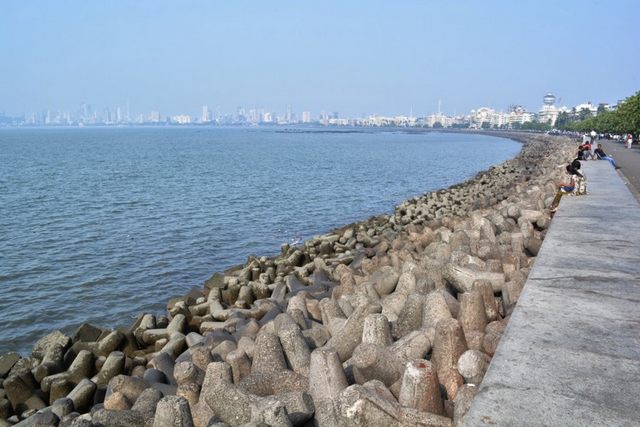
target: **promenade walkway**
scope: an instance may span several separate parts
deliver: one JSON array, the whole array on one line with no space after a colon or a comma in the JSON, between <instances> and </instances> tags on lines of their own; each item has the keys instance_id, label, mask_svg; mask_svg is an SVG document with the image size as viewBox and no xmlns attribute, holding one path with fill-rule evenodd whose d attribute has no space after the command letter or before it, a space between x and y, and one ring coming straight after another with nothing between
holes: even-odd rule
<instances>
[{"instance_id":1,"label":"promenade walkway","mask_svg":"<svg viewBox=\"0 0 640 427\"><path fill-rule=\"evenodd\" d=\"M588 195L583 197L564 197L556 214L499 346L474 402L464 421L464 426L640 426L640 206L615 170L606 161L587 161L583 166L587 179Z\"/></svg>"},{"instance_id":2,"label":"promenade walkway","mask_svg":"<svg viewBox=\"0 0 640 427\"><path fill-rule=\"evenodd\" d=\"M632 186L636 196L640 195L640 146L634 144L631 149L625 149L623 143L610 140L599 140L598 143L602 143L604 148L605 152L614 158L622 169L620 171Z\"/></svg>"}]
</instances>

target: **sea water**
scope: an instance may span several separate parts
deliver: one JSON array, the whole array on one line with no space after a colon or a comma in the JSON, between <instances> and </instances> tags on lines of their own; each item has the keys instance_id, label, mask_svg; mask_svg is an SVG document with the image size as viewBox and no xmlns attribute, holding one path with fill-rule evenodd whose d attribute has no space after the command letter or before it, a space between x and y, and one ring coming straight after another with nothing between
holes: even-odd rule
<instances>
[{"instance_id":1,"label":"sea water","mask_svg":"<svg viewBox=\"0 0 640 427\"><path fill-rule=\"evenodd\" d=\"M228 129L205 127L131 128L3 129L0 134L0 352L17 351L27 354L37 339L56 328L71 334L83 321L110 328L130 325L140 312L162 313L167 300L201 284L213 273L244 262L248 255L276 255L282 243L296 243L339 226L389 212L404 199L458 183L517 154L521 145L509 140L481 135L426 132L380 131L331 131L272 128Z\"/></svg>"}]
</instances>

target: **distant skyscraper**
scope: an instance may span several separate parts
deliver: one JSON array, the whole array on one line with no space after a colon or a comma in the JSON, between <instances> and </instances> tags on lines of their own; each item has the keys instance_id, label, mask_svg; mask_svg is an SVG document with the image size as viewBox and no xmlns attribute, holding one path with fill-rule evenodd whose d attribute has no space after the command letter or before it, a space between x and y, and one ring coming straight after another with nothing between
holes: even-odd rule
<instances>
[{"instance_id":1,"label":"distant skyscraper","mask_svg":"<svg viewBox=\"0 0 640 427\"><path fill-rule=\"evenodd\" d=\"M308 111L304 111L302 114L302 122L305 123L310 123L311 121L311 113Z\"/></svg>"},{"instance_id":2,"label":"distant skyscraper","mask_svg":"<svg viewBox=\"0 0 640 427\"><path fill-rule=\"evenodd\" d=\"M237 121L240 122L244 122L246 121L246 117L245 110L243 107L238 107L237 110Z\"/></svg>"},{"instance_id":3,"label":"distant skyscraper","mask_svg":"<svg viewBox=\"0 0 640 427\"><path fill-rule=\"evenodd\" d=\"M202 108L202 113L201 122L203 123L207 123L211 121L211 118L210 111L207 105L204 105Z\"/></svg>"},{"instance_id":4,"label":"distant skyscraper","mask_svg":"<svg viewBox=\"0 0 640 427\"><path fill-rule=\"evenodd\" d=\"M547 93L543 98L543 105L538 114L538 120L542 123L547 123L553 126L562 110L555 106L556 98L552 93Z\"/></svg>"},{"instance_id":5,"label":"distant skyscraper","mask_svg":"<svg viewBox=\"0 0 640 427\"><path fill-rule=\"evenodd\" d=\"M153 123L158 123L160 120L160 113L157 111L152 111L149 116L149 121Z\"/></svg>"},{"instance_id":6,"label":"distant skyscraper","mask_svg":"<svg viewBox=\"0 0 640 427\"><path fill-rule=\"evenodd\" d=\"M120 107L117 107L116 110L116 121L117 123L121 123L122 121L122 116Z\"/></svg>"},{"instance_id":7,"label":"distant skyscraper","mask_svg":"<svg viewBox=\"0 0 640 427\"><path fill-rule=\"evenodd\" d=\"M255 108L249 110L249 118L248 116L249 122L254 124L259 122L259 119L257 110Z\"/></svg>"},{"instance_id":8,"label":"distant skyscraper","mask_svg":"<svg viewBox=\"0 0 640 427\"><path fill-rule=\"evenodd\" d=\"M287 109L286 113L285 120L287 123L291 123L292 121L292 112L291 105L287 105Z\"/></svg>"}]
</instances>

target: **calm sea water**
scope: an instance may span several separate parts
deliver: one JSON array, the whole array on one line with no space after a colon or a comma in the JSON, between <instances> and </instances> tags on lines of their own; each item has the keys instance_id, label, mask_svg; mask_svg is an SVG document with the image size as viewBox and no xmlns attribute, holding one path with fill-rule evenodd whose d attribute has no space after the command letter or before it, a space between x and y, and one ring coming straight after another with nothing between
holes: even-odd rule
<instances>
[{"instance_id":1,"label":"calm sea water","mask_svg":"<svg viewBox=\"0 0 640 427\"><path fill-rule=\"evenodd\" d=\"M307 238L345 224L387 212L406 198L453 184L516 155L521 147L515 142L486 136L436 133L407 134L402 132L306 133L256 129L154 128L107 129L66 129L0 130L0 353L11 350L28 353L36 339L57 328L69 333L85 321L108 327L128 326L140 311L161 312L168 299L204 282L212 273L245 261L248 254L269 255L277 253L281 243Z\"/></svg>"}]
</instances>

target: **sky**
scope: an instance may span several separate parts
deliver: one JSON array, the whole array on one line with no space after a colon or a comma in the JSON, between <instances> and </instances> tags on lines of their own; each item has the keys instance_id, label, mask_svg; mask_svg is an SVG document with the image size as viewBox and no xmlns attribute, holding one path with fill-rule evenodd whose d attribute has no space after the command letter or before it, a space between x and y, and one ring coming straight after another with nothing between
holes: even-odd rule
<instances>
[{"instance_id":1,"label":"sky","mask_svg":"<svg viewBox=\"0 0 640 427\"><path fill-rule=\"evenodd\" d=\"M425 115L438 111L439 100L443 113L460 114L484 106L504 110L515 103L537 112L545 93L554 92L562 105L573 106L586 101L614 103L640 90L640 1L593 0L483 1L277 1L147 1L35 1L7 0L0 3L0 112L13 116L50 109L76 112L84 102L96 109L129 105L132 115L156 110L164 114L199 114L203 105L233 114L238 106L284 112L289 104L294 111L338 112L342 118L366 114L404 114Z\"/></svg>"}]
</instances>

